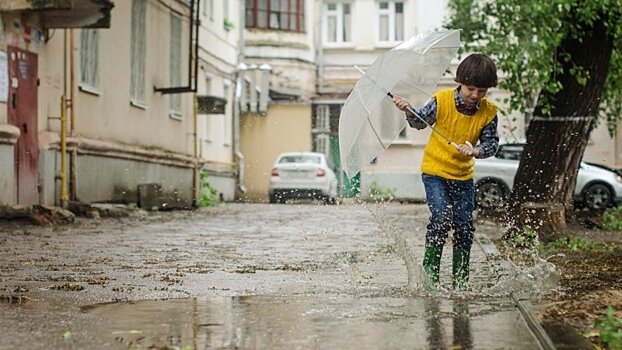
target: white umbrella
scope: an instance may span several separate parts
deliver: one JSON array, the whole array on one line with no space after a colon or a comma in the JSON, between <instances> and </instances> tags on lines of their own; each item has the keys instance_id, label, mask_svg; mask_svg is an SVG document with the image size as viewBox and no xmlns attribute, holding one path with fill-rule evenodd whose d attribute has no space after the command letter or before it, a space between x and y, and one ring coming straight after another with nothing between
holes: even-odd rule
<instances>
[{"instance_id":1,"label":"white umbrella","mask_svg":"<svg viewBox=\"0 0 622 350\"><path fill-rule=\"evenodd\" d=\"M404 113L395 107L390 96L395 94L405 98L414 106L421 106L430 98L438 83L460 46L459 30L422 33L409 39L378 57L356 84L342 108L339 125L339 136L341 163L348 177L352 177L372 160L389 147L406 125Z\"/></svg>"}]
</instances>

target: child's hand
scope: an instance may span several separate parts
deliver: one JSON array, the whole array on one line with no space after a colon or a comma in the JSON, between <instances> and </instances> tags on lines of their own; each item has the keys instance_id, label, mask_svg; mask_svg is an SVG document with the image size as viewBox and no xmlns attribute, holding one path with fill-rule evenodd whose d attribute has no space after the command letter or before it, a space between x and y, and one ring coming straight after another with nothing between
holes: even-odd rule
<instances>
[{"instance_id":1,"label":"child's hand","mask_svg":"<svg viewBox=\"0 0 622 350\"><path fill-rule=\"evenodd\" d=\"M473 146L469 141L465 141L465 143L464 144L460 144L457 148L461 155L465 156L466 157L470 156L477 157L479 154L479 149Z\"/></svg>"},{"instance_id":2,"label":"child's hand","mask_svg":"<svg viewBox=\"0 0 622 350\"><path fill-rule=\"evenodd\" d=\"M399 96L395 95L394 94L393 101L397 108L403 111L407 111L408 109L412 109L412 108L408 102L403 98Z\"/></svg>"}]
</instances>

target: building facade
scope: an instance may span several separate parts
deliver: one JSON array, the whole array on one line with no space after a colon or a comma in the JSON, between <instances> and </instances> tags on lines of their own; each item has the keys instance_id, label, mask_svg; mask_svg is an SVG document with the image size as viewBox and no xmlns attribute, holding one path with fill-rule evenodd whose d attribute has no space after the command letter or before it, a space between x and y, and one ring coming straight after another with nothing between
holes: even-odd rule
<instances>
[{"instance_id":1,"label":"building facade","mask_svg":"<svg viewBox=\"0 0 622 350\"><path fill-rule=\"evenodd\" d=\"M6 166L0 167L0 204L66 204L71 201L136 203L151 208L192 207L199 195L201 172L223 200L267 201L270 171L279 152L314 151L326 153L340 181L340 196L368 196L372 188L391 190L397 198L423 200L424 193L420 178L420 160L430 132L405 128L397 140L354 178L349 180L341 170L338 138L339 114L360 73L353 66L368 68L376 58L408 37L440 28L446 15L446 0L432 3L415 0L231 0L137 0L125 1L79 0L38 2L35 17L31 1L0 3L0 156ZM611 139L602 123L593 133L584 159L622 168L622 130ZM524 140L525 117L511 113L500 115L499 130L503 141ZM455 86L452 77L459 60L454 61L438 88ZM493 88L488 96L503 107L504 92ZM208 110L198 106L198 101L209 102Z\"/></svg>"},{"instance_id":2,"label":"building facade","mask_svg":"<svg viewBox=\"0 0 622 350\"><path fill-rule=\"evenodd\" d=\"M239 196L240 200L259 201L267 201L270 171L279 153L293 151L308 151L312 149L311 119L312 103L316 89L316 47L315 32L318 7L317 1L301 0L262 1L257 0L246 0L242 23L245 23L241 52L245 69L241 72L242 82L240 129L241 152L246 160L243 169L243 181L246 191Z\"/></svg>"},{"instance_id":3,"label":"building facade","mask_svg":"<svg viewBox=\"0 0 622 350\"><path fill-rule=\"evenodd\" d=\"M2 204L65 204L69 201L141 203L141 196L150 193L158 199L142 205L151 207L190 207L194 198L193 179L197 163L194 156L193 109L192 85L194 72L191 63L193 45L189 34L196 21L192 5L196 2L137 0L116 2L105 27L84 28L91 13L85 13L85 4L108 4L108 14L114 4L106 1L80 0L74 11L84 17L75 20L75 30L61 29L47 26L58 13L58 9L51 9L49 22L43 17L38 24L31 25L28 20L29 9L2 9L4 51L9 63L9 82L26 77L34 79L18 87L29 86L30 99L14 100L9 87L9 99L1 102L8 112L0 112L3 135L2 157L11 165L11 153L15 154L16 169L3 170L0 187ZM26 123L11 116L14 103L19 108L36 107L25 112ZM18 49L15 57L24 58L13 73L11 63L15 45ZM17 124L22 133L16 133L11 126ZM68 22L61 19L60 24L66 27ZM25 139L24 149L19 143Z\"/></svg>"}]
</instances>

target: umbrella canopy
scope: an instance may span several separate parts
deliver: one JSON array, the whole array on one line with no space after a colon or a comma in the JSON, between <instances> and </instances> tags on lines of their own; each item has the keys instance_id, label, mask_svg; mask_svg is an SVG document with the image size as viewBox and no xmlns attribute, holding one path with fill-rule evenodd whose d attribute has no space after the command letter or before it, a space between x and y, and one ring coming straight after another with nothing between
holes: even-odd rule
<instances>
[{"instance_id":1,"label":"umbrella canopy","mask_svg":"<svg viewBox=\"0 0 622 350\"><path fill-rule=\"evenodd\" d=\"M460 47L459 30L422 33L409 39L378 57L356 84L342 108L339 124L339 136L341 163L348 177L352 177L372 160L389 147L406 125L404 113L396 108L388 94L389 92L405 98L414 106L421 106L430 98L438 82Z\"/></svg>"}]
</instances>

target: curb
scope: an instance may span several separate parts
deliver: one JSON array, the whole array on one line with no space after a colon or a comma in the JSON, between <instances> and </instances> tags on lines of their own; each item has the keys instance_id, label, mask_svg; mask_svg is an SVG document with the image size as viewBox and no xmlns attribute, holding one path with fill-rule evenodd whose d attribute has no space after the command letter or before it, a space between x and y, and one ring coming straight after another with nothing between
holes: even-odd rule
<instances>
[{"instance_id":1,"label":"curb","mask_svg":"<svg viewBox=\"0 0 622 350\"><path fill-rule=\"evenodd\" d=\"M517 307L530 330L539 343L540 347L544 350L556 350L557 348L538 320L530 310L533 309L533 305L527 300L521 300L513 292L509 294ZM475 240L486 256L500 255L500 253L495 244L487 237L476 237ZM501 266L505 267L509 266L509 262L505 259L501 262Z\"/></svg>"}]
</instances>

